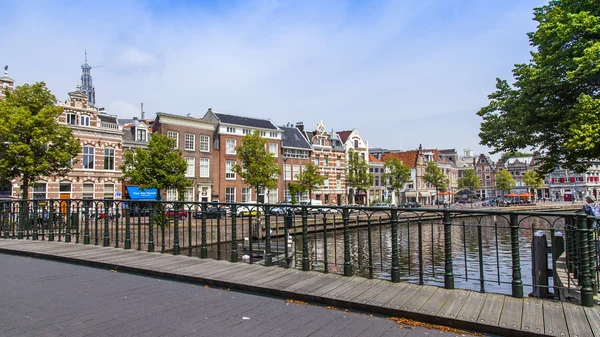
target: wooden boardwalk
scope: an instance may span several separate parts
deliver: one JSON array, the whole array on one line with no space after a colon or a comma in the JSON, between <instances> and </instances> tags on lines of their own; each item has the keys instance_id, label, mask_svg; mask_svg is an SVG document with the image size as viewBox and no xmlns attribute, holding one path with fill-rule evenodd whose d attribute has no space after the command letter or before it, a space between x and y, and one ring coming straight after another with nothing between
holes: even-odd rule
<instances>
[{"instance_id":1,"label":"wooden boardwalk","mask_svg":"<svg viewBox=\"0 0 600 337\"><path fill-rule=\"evenodd\" d=\"M430 286L422 286L406 283L399 283L315 272L304 272L297 270L222 261L89 245L55 242L19 240L0 240L0 253L6 253L37 257L82 264L122 271L171 278L233 289L249 291L325 304L345 308L394 316L411 318L416 320L505 336L544 336L600 337L600 308L585 308L575 304L530 298L518 299L508 296L490 293L486 294L464 290L451 290Z\"/></svg>"}]
</instances>

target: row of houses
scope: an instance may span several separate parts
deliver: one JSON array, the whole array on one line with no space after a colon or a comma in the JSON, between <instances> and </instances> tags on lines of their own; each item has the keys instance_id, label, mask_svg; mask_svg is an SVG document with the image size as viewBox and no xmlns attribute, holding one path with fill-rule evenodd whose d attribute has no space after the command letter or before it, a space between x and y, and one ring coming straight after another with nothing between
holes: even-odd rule
<instances>
[{"instance_id":1,"label":"row of houses","mask_svg":"<svg viewBox=\"0 0 600 337\"><path fill-rule=\"evenodd\" d=\"M158 112L154 119L146 119L142 104L139 117L120 119L95 106L95 89L92 84L90 69L86 61L82 67L82 83L59 104L65 109L58 121L70 127L83 148L71 172L63 177L46 177L37 181L29 195L35 199L60 198L128 199L133 187L122 181L121 167L124 151L146 146L152 134L163 134L174 139L188 166L186 177L193 182L183 193L185 201L258 202L273 203L290 200L288 184L294 182L309 163L318 165L326 181L311 195L297 196L299 200L306 199L320 200L324 204L363 204L381 201L399 204L412 201L428 204L437 199L453 200L458 190L458 180L467 169L473 169L480 178L481 188L476 192L479 198L491 198L500 194L495 187L495 176L502 168L511 172L517 183L514 192L525 192L527 188L521 179L525 172L537 168L540 157L537 152L532 157L510 158L503 162L495 162L483 153L475 157L472 150L465 150L461 155L454 149L419 149L404 151L370 147L357 129L337 131L327 129L322 120L313 129L306 128L302 122L279 125L269 119L241 116L214 111L210 107L205 113L196 116ZM277 189L253 192L232 169L234 164L239 164L236 151L244 136L257 130L267 141L269 151L274 155L281 170ZM559 168L544 178L544 184L538 192L537 198L564 200L580 199L585 195L597 193L599 165L594 165L584 174L575 174ZM369 169L374 178L372 187L366 191L353 191L345 181L347 157L351 150L357 152L369 165ZM400 195L396 195L383 182L384 162L392 158L397 158L411 168L411 179ZM448 191L437 192L422 179L429 161L434 161L448 178ZM17 180L6 184L0 184L2 192L18 198L22 193ZM14 80L6 72L0 79L0 88L13 88ZM177 191L164 191L164 200L175 200L178 195Z\"/></svg>"}]
</instances>

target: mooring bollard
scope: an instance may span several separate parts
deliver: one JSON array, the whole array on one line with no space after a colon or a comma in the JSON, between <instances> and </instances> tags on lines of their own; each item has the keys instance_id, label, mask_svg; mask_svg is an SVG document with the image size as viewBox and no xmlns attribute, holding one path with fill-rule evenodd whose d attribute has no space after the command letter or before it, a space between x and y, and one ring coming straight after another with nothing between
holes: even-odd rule
<instances>
[{"instance_id":1,"label":"mooring bollard","mask_svg":"<svg viewBox=\"0 0 600 337\"><path fill-rule=\"evenodd\" d=\"M543 231L539 231L534 234L532 246L532 269L533 291L533 296L539 298L547 298L548 292L548 284L547 241L546 235Z\"/></svg>"}]
</instances>

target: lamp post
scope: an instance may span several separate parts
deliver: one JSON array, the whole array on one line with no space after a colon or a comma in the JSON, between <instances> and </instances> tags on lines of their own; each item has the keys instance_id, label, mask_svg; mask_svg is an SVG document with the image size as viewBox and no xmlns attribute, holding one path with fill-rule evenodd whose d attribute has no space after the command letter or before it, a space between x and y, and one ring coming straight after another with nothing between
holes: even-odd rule
<instances>
[{"instance_id":1,"label":"lamp post","mask_svg":"<svg viewBox=\"0 0 600 337\"><path fill-rule=\"evenodd\" d=\"M286 195L287 187L286 168L286 163L288 159L288 157L285 156L285 155L281 157L284 163L284 196L285 202L288 202ZM291 167L290 170L291 172ZM289 191L288 192L289 194Z\"/></svg>"}]
</instances>

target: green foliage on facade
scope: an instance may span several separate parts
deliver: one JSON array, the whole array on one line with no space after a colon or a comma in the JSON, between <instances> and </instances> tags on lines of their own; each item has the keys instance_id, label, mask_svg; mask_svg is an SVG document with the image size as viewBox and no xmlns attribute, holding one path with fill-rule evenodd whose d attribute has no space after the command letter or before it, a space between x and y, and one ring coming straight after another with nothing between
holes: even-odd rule
<instances>
[{"instance_id":1,"label":"green foliage on facade","mask_svg":"<svg viewBox=\"0 0 600 337\"><path fill-rule=\"evenodd\" d=\"M445 191L448 187L448 179L444 173L443 173L442 169L438 167L436 163L432 161L428 161L423 177L423 181L430 185L434 187L436 191L436 197L438 197L439 191Z\"/></svg>"},{"instance_id":2,"label":"green foliage on facade","mask_svg":"<svg viewBox=\"0 0 600 337\"><path fill-rule=\"evenodd\" d=\"M123 155L123 164L121 167L123 174L123 180L127 180L132 184L139 185L142 189L151 188L158 189L157 198L160 198L161 192L170 189L174 189L178 190L178 197L181 199L184 189L191 185L192 181L185 177L187 168L187 164L180 151L176 149L175 140L161 134L153 134L148 143L147 149L138 148L134 151L126 151Z\"/></svg>"},{"instance_id":3,"label":"green foliage on facade","mask_svg":"<svg viewBox=\"0 0 600 337\"><path fill-rule=\"evenodd\" d=\"M481 186L481 182L475 171L472 169L468 169L464 171L463 170L463 175L462 177L458 179L458 188L461 189L467 189L470 191L474 191L480 188Z\"/></svg>"},{"instance_id":4,"label":"green foliage on facade","mask_svg":"<svg viewBox=\"0 0 600 337\"><path fill-rule=\"evenodd\" d=\"M369 171L369 166L364 158L361 157L358 152L351 149L348 155L348 160L346 164L346 186L354 190L356 193L362 191L367 191L373 184L374 180L374 176Z\"/></svg>"},{"instance_id":5,"label":"green foliage on facade","mask_svg":"<svg viewBox=\"0 0 600 337\"><path fill-rule=\"evenodd\" d=\"M254 132L245 136L241 141L241 145L236 148L237 156L242 165L234 165L233 170L243 179L244 183L254 188L257 194L257 201L259 193L263 189L276 189L278 186L278 182L281 171L274 155L267 150L267 140L260 136L259 130L255 130Z\"/></svg>"},{"instance_id":6,"label":"green foliage on facade","mask_svg":"<svg viewBox=\"0 0 600 337\"><path fill-rule=\"evenodd\" d=\"M520 149L539 149L544 155L541 161L540 171L544 174L559 166L581 172L585 171L592 161L600 157L600 62L600 6L597 0L554 0L539 8L534 8L534 20L538 22L537 31L528 34L530 42L534 49L531 60L524 64L517 64L513 70L515 81L512 86L505 80L497 79L496 91L489 95L490 103L477 113L483 118L480 135L481 143L494 149L493 153L516 151Z\"/></svg>"},{"instance_id":7,"label":"green foliage on facade","mask_svg":"<svg viewBox=\"0 0 600 337\"><path fill-rule=\"evenodd\" d=\"M0 101L0 181L5 180L20 179L23 199L27 199L29 186L42 176L63 176L70 172L76 162L75 158L81 151L80 142L74 137L70 128L57 122L57 118L63 113L63 108L56 106L57 100L43 81L32 85L25 84L17 87L12 91L6 90L4 99Z\"/></svg>"},{"instance_id":8,"label":"green foliage on facade","mask_svg":"<svg viewBox=\"0 0 600 337\"><path fill-rule=\"evenodd\" d=\"M406 184L411 181L411 172L409 167L396 158L391 158L384 163L384 173L382 176L382 183L390 187L394 192L397 197L400 198L400 194ZM398 203L400 204L400 199L398 199Z\"/></svg>"},{"instance_id":9,"label":"green foliage on facade","mask_svg":"<svg viewBox=\"0 0 600 337\"><path fill-rule=\"evenodd\" d=\"M538 189L542 186L543 182L543 178L537 171L531 170L527 170L529 171L526 171L522 179L525 184L529 189L533 189L534 191L534 195L537 195L537 189Z\"/></svg>"},{"instance_id":10,"label":"green foliage on facade","mask_svg":"<svg viewBox=\"0 0 600 337\"><path fill-rule=\"evenodd\" d=\"M502 191L504 197L504 194L510 192L510 190L516 186L516 182L512 175L508 170L502 169L497 173L495 177L497 191L498 190Z\"/></svg>"}]
</instances>

